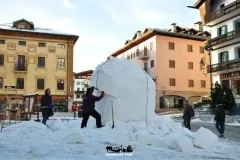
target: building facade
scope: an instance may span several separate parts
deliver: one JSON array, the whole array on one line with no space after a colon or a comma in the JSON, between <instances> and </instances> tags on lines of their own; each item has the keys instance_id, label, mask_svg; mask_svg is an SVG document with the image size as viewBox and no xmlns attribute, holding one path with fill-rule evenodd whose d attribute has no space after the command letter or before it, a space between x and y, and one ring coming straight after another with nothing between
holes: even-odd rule
<instances>
[{"instance_id":1,"label":"building facade","mask_svg":"<svg viewBox=\"0 0 240 160\"><path fill-rule=\"evenodd\" d=\"M111 56L121 58L125 58L140 65L153 79L156 83L156 112L171 110L183 107L183 100L188 99L192 103L197 100L202 96L209 94L209 77L203 74L204 70L203 66L200 66L200 59L203 57L207 58L203 46L203 42L207 40L209 33L204 31L203 32L201 22L195 24L197 29L180 27L175 24L172 24L172 29L166 30L147 28L142 32L138 30L135 34L132 39L126 41L125 46L112 54Z\"/></svg>"},{"instance_id":2,"label":"building facade","mask_svg":"<svg viewBox=\"0 0 240 160\"><path fill-rule=\"evenodd\" d=\"M211 33L212 37L208 42L208 46L210 46L212 51L211 52L212 65L211 70L213 77L213 85L217 80L221 84L232 88L236 103L239 105L240 103L240 1L238 0L200 0L191 8L195 8L200 10L201 17L204 22L204 25L211 28Z\"/></svg>"},{"instance_id":3,"label":"building facade","mask_svg":"<svg viewBox=\"0 0 240 160\"><path fill-rule=\"evenodd\" d=\"M81 104L82 104L83 100L83 94L85 94L90 83L90 79L93 72L93 70L90 70L81 72L77 73L74 73L74 103Z\"/></svg>"},{"instance_id":4,"label":"building facade","mask_svg":"<svg viewBox=\"0 0 240 160\"><path fill-rule=\"evenodd\" d=\"M56 111L64 112L68 112L68 102L73 98L73 85L72 81L73 73L73 52L74 46L79 36L62 33L47 29L35 28L33 23L24 19L16 21L11 25L0 25L0 100L5 99L5 93L4 86L16 86L18 94L21 95L32 93L36 93L40 95L43 95L46 88L50 88L54 103L56 107Z\"/></svg>"}]
</instances>

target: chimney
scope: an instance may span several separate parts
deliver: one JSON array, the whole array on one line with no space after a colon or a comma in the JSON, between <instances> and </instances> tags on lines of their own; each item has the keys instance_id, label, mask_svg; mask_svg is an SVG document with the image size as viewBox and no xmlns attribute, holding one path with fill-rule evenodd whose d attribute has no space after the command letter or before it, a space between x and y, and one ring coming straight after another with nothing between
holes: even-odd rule
<instances>
[{"instance_id":1,"label":"chimney","mask_svg":"<svg viewBox=\"0 0 240 160\"><path fill-rule=\"evenodd\" d=\"M201 21L194 23L194 29L195 29L199 31L203 31L203 26Z\"/></svg>"},{"instance_id":2,"label":"chimney","mask_svg":"<svg viewBox=\"0 0 240 160\"><path fill-rule=\"evenodd\" d=\"M141 31L137 31L137 38L141 36Z\"/></svg>"},{"instance_id":3,"label":"chimney","mask_svg":"<svg viewBox=\"0 0 240 160\"><path fill-rule=\"evenodd\" d=\"M176 23L172 23L172 32L176 32L176 26L177 24Z\"/></svg>"}]
</instances>

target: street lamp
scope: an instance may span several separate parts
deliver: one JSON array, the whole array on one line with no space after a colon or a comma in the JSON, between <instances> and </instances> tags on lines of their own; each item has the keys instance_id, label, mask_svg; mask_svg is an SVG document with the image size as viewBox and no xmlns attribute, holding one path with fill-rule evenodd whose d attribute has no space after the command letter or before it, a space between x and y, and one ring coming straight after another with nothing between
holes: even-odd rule
<instances>
[{"instance_id":1,"label":"street lamp","mask_svg":"<svg viewBox=\"0 0 240 160\"><path fill-rule=\"evenodd\" d=\"M212 67L211 56L211 52L213 49L208 43L205 47L205 51L206 49L208 51L209 59L209 63L210 61L209 65L207 64L203 58L201 58L200 63L200 65L204 66L207 65L209 66L210 80L210 89L211 93L210 91L212 97L212 90L213 92L212 83Z\"/></svg>"}]
</instances>

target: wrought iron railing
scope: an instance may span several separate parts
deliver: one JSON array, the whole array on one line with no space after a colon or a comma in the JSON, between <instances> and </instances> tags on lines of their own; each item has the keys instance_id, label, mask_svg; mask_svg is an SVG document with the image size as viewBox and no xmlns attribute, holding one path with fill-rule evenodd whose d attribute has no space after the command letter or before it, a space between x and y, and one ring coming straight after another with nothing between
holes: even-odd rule
<instances>
[{"instance_id":1,"label":"wrought iron railing","mask_svg":"<svg viewBox=\"0 0 240 160\"><path fill-rule=\"evenodd\" d=\"M19 61L15 62L15 65L14 70L17 71L27 71L27 63L25 62L17 62Z\"/></svg>"},{"instance_id":2,"label":"wrought iron railing","mask_svg":"<svg viewBox=\"0 0 240 160\"><path fill-rule=\"evenodd\" d=\"M219 63L211 65L211 71L212 73L222 71L233 69L240 69L240 59L236 59L234 60L222 63ZM210 66L208 66L208 68L207 72L210 73Z\"/></svg>"}]
</instances>

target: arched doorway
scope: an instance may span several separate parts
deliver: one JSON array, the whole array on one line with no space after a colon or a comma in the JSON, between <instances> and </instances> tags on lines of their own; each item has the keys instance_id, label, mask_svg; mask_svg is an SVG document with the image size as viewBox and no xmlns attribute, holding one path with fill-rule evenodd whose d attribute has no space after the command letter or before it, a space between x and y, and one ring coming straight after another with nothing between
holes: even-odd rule
<instances>
[{"instance_id":1,"label":"arched doorway","mask_svg":"<svg viewBox=\"0 0 240 160\"><path fill-rule=\"evenodd\" d=\"M185 98L181 96L175 95L166 95L165 97L161 96L160 99L160 108L183 108L183 102Z\"/></svg>"}]
</instances>

